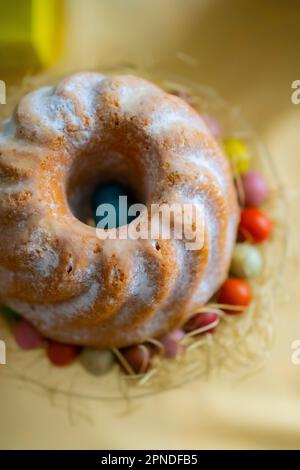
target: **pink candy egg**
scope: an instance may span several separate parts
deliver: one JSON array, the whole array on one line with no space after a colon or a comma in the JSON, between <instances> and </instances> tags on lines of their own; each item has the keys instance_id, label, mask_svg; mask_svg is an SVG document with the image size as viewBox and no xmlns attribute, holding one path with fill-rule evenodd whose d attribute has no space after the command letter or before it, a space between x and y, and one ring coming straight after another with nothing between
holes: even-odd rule
<instances>
[{"instance_id":1,"label":"pink candy egg","mask_svg":"<svg viewBox=\"0 0 300 470\"><path fill-rule=\"evenodd\" d=\"M183 330L178 329L171 332L165 336L161 338L160 337L160 342L164 349L164 356L171 359L176 357L177 355L183 351L183 345L180 344L180 340L184 337L184 333Z\"/></svg>"},{"instance_id":2,"label":"pink candy egg","mask_svg":"<svg viewBox=\"0 0 300 470\"><path fill-rule=\"evenodd\" d=\"M213 333L215 330L216 326L209 328L209 324L210 325L214 323L218 320L218 316L216 313L207 311L208 312L204 312L198 313L194 315L188 320L184 326L184 330L187 332L191 332L197 330L201 328L205 328L205 332L199 333L199 335L206 333Z\"/></svg>"},{"instance_id":3,"label":"pink candy egg","mask_svg":"<svg viewBox=\"0 0 300 470\"><path fill-rule=\"evenodd\" d=\"M219 122L214 118L211 116L207 114L203 114L202 117L206 125L213 136L217 137L220 135L221 131Z\"/></svg>"},{"instance_id":4,"label":"pink candy egg","mask_svg":"<svg viewBox=\"0 0 300 470\"><path fill-rule=\"evenodd\" d=\"M255 171L250 171L242 175L242 181L245 199L245 206L259 206L264 202L268 195L268 187L265 178L259 173Z\"/></svg>"},{"instance_id":5,"label":"pink candy egg","mask_svg":"<svg viewBox=\"0 0 300 470\"><path fill-rule=\"evenodd\" d=\"M167 335L169 336L174 340L178 342L182 340L185 335L184 331L183 330L178 328L178 329L172 331Z\"/></svg>"},{"instance_id":6,"label":"pink candy egg","mask_svg":"<svg viewBox=\"0 0 300 470\"><path fill-rule=\"evenodd\" d=\"M28 322L24 320L19 320L16 324L14 328L14 336L17 344L21 349L26 350L30 350L35 349L41 346L43 338L39 332Z\"/></svg>"}]
</instances>

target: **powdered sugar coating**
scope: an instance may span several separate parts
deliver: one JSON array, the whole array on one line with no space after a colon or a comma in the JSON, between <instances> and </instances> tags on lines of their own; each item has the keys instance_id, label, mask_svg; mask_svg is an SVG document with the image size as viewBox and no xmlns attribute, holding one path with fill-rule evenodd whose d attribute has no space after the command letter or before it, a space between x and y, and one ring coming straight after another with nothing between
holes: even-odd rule
<instances>
[{"instance_id":1,"label":"powdered sugar coating","mask_svg":"<svg viewBox=\"0 0 300 470\"><path fill-rule=\"evenodd\" d=\"M0 300L34 323L43 334L59 341L102 347L120 347L142 341L148 336L159 336L183 323L194 306L205 303L217 289L226 276L235 239L238 214L236 198L228 162L200 117L190 106L177 97L169 95L154 85L140 78L129 76L106 77L95 73L80 73L67 78L55 87L45 87L27 95L20 101L14 117L0 126ZM159 240L159 248L150 240L99 240L94 230L81 222L72 214L90 185L116 176L132 185L138 185L147 206L164 202L171 204L175 201L204 205L206 230L204 247L198 251L188 251L183 240Z\"/></svg>"}]
</instances>

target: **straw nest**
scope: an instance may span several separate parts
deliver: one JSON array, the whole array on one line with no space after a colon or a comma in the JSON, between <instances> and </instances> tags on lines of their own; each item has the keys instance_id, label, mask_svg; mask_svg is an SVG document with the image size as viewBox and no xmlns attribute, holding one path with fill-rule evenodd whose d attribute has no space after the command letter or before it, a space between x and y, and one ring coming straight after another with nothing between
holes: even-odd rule
<instances>
[{"instance_id":1,"label":"straw nest","mask_svg":"<svg viewBox=\"0 0 300 470\"><path fill-rule=\"evenodd\" d=\"M227 376L239 377L251 374L263 365L271 347L273 327L273 312L283 271L286 250L288 241L287 207L282 186L270 157L252 129L242 116L239 109L231 107L208 87L186 81L181 76L167 80L154 71L147 73L129 67L112 69L101 68L102 73L133 73L152 80L168 91L177 93L186 98L199 112L213 117L220 123L220 140L225 138L244 139L252 156L251 167L257 169L265 175L270 187L270 196L264 208L274 222L274 232L271 240L260 247L264 268L260 276L250 281L253 289L254 299L247 311L240 315L232 316L224 314L223 307L211 300L209 307L218 314L218 328L214 334L195 336L196 332L186 334L182 340L186 350L177 359L167 360L158 354L150 371L143 375L124 374L116 366L109 374L99 378L91 376L77 363L63 371L50 365L43 350L24 353L16 347L7 322L0 315L0 325L1 337L6 341L8 362L5 372L8 376L53 394L60 394L80 398L116 400L126 397L140 397L183 385L198 378L223 374ZM7 105L0 107L0 119L9 116L21 95L41 85L57 82L62 77L44 74L40 76L26 77L21 86L8 88ZM113 350L128 371L128 365L118 350ZM161 350L159 342L149 337L148 342L153 343Z\"/></svg>"}]
</instances>

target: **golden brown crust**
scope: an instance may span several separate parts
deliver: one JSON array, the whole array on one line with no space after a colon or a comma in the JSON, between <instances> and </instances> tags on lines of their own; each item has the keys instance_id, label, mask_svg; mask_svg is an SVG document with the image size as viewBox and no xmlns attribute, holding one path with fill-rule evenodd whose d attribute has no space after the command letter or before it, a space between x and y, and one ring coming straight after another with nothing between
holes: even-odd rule
<instances>
[{"instance_id":1,"label":"golden brown crust","mask_svg":"<svg viewBox=\"0 0 300 470\"><path fill-rule=\"evenodd\" d=\"M185 320L193 306L205 303L217 289L226 275L235 239L238 212L235 193L228 163L219 147L210 135L199 115L178 97L169 95L147 81L131 76L107 77L96 74L84 73L68 77L55 88L44 88L25 96L19 104L14 118L4 124L0 132L0 299L33 322L42 333L51 338L65 342L103 347L120 347L139 342L150 336L159 336L181 324ZM111 178L123 180L137 189L147 206L178 201L203 204L205 211L205 243L200 251L188 251L183 240L159 240L159 246L149 240L98 240L94 229L80 222L74 214L83 196L95 185Z\"/></svg>"}]
</instances>

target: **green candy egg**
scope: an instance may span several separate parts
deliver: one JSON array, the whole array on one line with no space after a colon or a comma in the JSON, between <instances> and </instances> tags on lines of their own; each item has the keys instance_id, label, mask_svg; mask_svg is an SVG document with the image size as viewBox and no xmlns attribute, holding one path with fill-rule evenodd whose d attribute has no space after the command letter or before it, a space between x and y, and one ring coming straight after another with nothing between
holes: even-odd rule
<instances>
[{"instance_id":1,"label":"green candy egg","mask_svg":"<svg viewBox=\"0 0 300 470\"><path fill-rule=\"evenodd\" d=\"M2 304L0 304L0 309L6 317L17 320L16 319L20 318L20 317L15 311L8 307Z\"/></svg>"},{"instance_id":2,"label":"green candy egg","mask_svg":"<svg viewBox=\"0 0 300 470\"><path fill-rule=\"evenodd\" d=\"M257 248L247 243L237 243L234 249L231 264L230 272L235 276L245 278L257 276L261 272L262 268L262 258L260 253Z\"/></svg>"},{"instance_id":3,"label":"green candy egg","mask_svg":"<svg viewBox=\"0 0 300 470\"><path fill-rule=\"evenodd\" d=\"M115 362L115 357L113 353L109 349L103 350L91 348L84 348L80 356L80 361L83 367L91 374L96 376L100 376L108 372L113 366Z\"/></svg>"}]
</instances>

